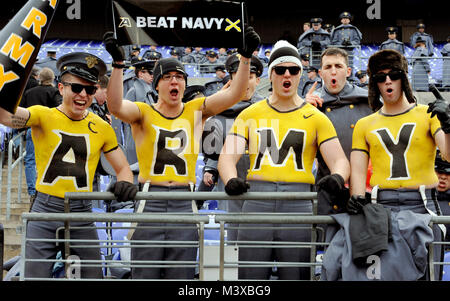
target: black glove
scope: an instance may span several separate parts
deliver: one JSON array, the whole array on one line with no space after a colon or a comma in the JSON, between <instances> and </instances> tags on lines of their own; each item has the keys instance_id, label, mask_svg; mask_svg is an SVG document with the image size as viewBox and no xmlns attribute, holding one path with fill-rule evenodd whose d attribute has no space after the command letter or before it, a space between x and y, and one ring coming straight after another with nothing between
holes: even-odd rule
<instances>
[{"instance_id":1,"label":"black glove","mask_svg":"<svg viewBox=\"0 0 450 301\"><path fill-rule=\"evenodd\" d=\"M321 46L320 42L316 41L312 41L311 44L311 48L314 52L315 51L321 50L322 46Z\"/></svg>"},{"instance_id":2,"label":"black glove","mask_svg":"<svg viewBox=\"0 0 450 301\"><path fill-rule=\"evenodd\" d=\"M107 51L111 56L113 58L113 62L123 61L125 57L123 47L119 46L116 38L114 38L114 33L112 32L106 32L103 37L103 42Z\"/></svg>"},{"instance_id":3,"label":"black glove","mask_svg":"<svg viewBox=\"0 0 450 301\"><path fill-rule=\"evenodd\" d=\"M134 199L138 190L135 184L125 181L120 181L111 185L108 189L108 191L113 193L116 197L118 202L125 202Z\"/></svg>"},{"instance_id":4,"label":"black glove","mask_svg":"<svg viewBox=\"0 0 450 301\"><path fill-rule=\"evenodd\" d=\"M225 186L225 192L229 195L239 195L246 192L250 188L249 184L242 179L240 178L233 178L229 180Z\"/></svg>"},{"instance_id":5,"label":"black glove","mask_svg":"<svg viewBox=\"0 0 450 301\"><path fill-rule=\"evenodd\" d=\"M318 193L322 195L324 194L321 190L325 191L326 198L330 204L334 211L342 211L345 207L350 196L349 193L349 189L345 187L345 181L340 174L332 174L325 176L317 182L318 189Z\"/></svg>"},{"instance_id":6,"label":"black glove","mask_svg":"<svg viewBox=\"0 0 450 301\"><path fill-rule=\"evenodd\" d=\"M348 213L351 214L357 214L363 211L362 210L362 209L368 202L365 197L366 196L356 195L352 195L347 204L346 208Z\"/></svg>"},{"instance_id":7,"label":"black glove","mask_svg":"<svg viewBox=\"0 0 450 301\"><path fill-rule=\"evenodd\" d=\"M435 101L428 104L428 108L427 113L431 113L431 117L434 117L436 115L441 124L441 127L445 134L446 134L450 133L450 111L449 104L444 99L440 98L439 98L435 100Z\"/></svg>"},{"instance_id":8,"label":"black glove","mask_svg":"<svg viewBox=\"0 0 450 301\"><path fill-rule=\"evenodd\" d=\"M345 187L345 181L340 174L332 174L330 175L325 176L321 179L320 179L317 185L320 189L323 189L334 195L338 195Z\"/></svg>"},{"instance_id":9,"label":"black glove","mask_svg":"<svg viewBox=\"0 0 450 301\"><path fill-rule=\"evenodd\" d=\"M261 41L261 40L258 34L254 31L253 27L248 27L245 29L244 38L244 47L246 48L242 48L238 49L238 53L247 58L251 58L253 53L258 47Z\"/></svg>"},{"instance_id":10,"label":"black glove","mask_svg":"<svg viewBox=\"0 0 450 301\"><path fill-rule=\"evenodd\" d=\"M343 40L342 45L347 46L348 46L352 45L349 39L347 38Z\"/></svg>"}]
</instances>

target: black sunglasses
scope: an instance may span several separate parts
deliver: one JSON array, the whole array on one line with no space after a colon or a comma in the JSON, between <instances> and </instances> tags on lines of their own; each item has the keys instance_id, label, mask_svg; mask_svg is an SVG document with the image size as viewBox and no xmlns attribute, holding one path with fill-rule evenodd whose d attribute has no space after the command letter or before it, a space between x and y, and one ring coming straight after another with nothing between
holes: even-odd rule
<instances>
[{"instance_id":1,"label":"black sunglasses","mask_svg":"<svg viewBox=\"0 0 450 301\"><path fill-rule=\"evenodd\" d=\"M397 80L401 78L403 73L403 71L399 70L392 70L388 73L378 73L373 75L372 77L374 81L378 83L382 83L386 81L386 77L389 76L390 79L393 80Z\"/></svg>"},{"instance_id":2,"label":"black sunglasses","mask_svg":"<svg viewBox=\"0 0 450 301\"><path fill-rule=\"evenodd\" d=\"M81 93L83 89L87 92L85 93L89 95L93 95L95 94L97 90L97 86L84 85L76 83L62 82L63 85L67 86L71 86L71 88L72 92L77 93Z\"/></svg>"},{"instance_id":3,"label":"black sunglasses","mask_svg":"<svg viewBox=\"0 0 450 301\"><path fill-rule=\"evenodd\" d=\"M296 75L300 72L301 68L297 66L292 66L288 67L284 66L275 66L273 69L277 75L284 75L287 69L288 70L291 75Z\"/></svg>"}]
</instances>

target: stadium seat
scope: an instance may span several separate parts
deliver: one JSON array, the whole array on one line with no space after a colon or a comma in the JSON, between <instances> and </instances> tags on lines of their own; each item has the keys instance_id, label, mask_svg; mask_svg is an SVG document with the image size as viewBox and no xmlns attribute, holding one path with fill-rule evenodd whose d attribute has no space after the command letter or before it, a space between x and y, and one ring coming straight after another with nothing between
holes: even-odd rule
<instances>
[{"instance_id":1,"label":"stadium seat","mask_svg":"<svg viewBox=\"0 0 450 301\"><path fill-rule=\"evenodd\" d=\"M442 281L450 281L450 251L446 251L444 257L444 262L446 262L449 264L445 264L443 267L443 274Z\"/></svg>"},{"instance_id":2,"label":"stadium seat","mask_svg":"<svg viewBox=\"0 0 450 301\"><path fill-rule=\"evenodd\" d=\"M214 214L225 214L226 212L227 211L219 210L213 210L201 209L200 211L199 209L199 214L206 214L210 216L210 218L209 223L205 225L205 229L204 240L206 245L218 245L220 241L220 224L216 223L215 222L214 218Z\"/></svg>"}]
</instances>

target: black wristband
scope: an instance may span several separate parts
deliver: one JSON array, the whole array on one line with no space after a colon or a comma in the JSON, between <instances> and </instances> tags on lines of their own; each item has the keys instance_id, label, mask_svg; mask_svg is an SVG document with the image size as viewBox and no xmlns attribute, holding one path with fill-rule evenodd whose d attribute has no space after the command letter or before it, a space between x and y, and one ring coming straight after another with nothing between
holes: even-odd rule
<instances>
[{"instance_id":1,"label":"black wristband","mask_svg":"<svg viewBox=\"0 0 450 301\"><path fill-rule=\"evenodd\" d=\"M125 64L122 64L112 63L112 67L116 68L121 69L125 68Z\"/></svg>"}]
</instances>

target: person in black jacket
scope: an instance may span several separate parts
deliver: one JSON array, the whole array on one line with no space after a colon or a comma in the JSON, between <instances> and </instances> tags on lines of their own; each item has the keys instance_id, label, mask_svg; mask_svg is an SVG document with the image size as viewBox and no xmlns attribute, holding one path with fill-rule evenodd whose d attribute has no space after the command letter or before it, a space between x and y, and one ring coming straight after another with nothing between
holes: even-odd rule
<instances>
[{"instance_id":1,"label":"person in black jacket","mask_svg":"<svg viewBox=\"0 0 450 301\"><path fill-rule=\"evenodd\" d=\"M215 188L215 191L224 191L224 184L219 177L217 168L218 160L225 139L236 117L245 109L251 105L263 99L263 97L256 92L263 70L263 65L260 59L256 56L252 54L250 73L249 87L242 100L226 110L206 121L202 138L205 166L203 172L203 180L199 188L203 186ZM223 200L218 203L218 208L230 212L240 212L243 204L243 200ZM232 79L235 77L239 64L239 55L233 54L226 61L225 66ZM249 166L249 159L247 154L237 163L237 168L239 176L245 180ZM228 240L237 240L237 229L231 229L227 231Z\"/></svg>"},{"instance_id":2,"label":"person in black jacket","mask_svg":"<svg viewBox=\"0 0 450 301\"><path fill-rule=\"evenodd\" d=\"M54 85L55 74L49 67L45 67L40 70L38 75L39 85L25 91L20 106L27 108L36 105L43 105L49 107L56 107L62 102L62 97L57 89ZM36 178L36 167L34 147L31 137L31 128L28 128L26 135L26 154L24 158L24 162L28 193L30 197L30 201L32 204L36 196L35 184Z\"/></svg>"}]
</instances>

